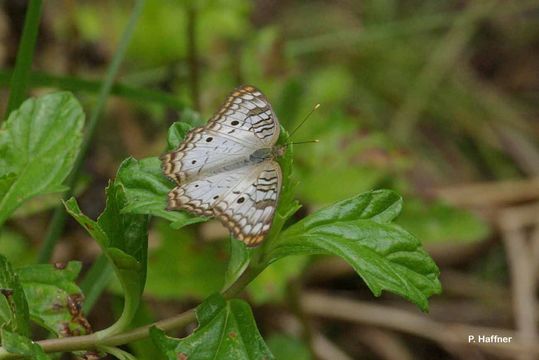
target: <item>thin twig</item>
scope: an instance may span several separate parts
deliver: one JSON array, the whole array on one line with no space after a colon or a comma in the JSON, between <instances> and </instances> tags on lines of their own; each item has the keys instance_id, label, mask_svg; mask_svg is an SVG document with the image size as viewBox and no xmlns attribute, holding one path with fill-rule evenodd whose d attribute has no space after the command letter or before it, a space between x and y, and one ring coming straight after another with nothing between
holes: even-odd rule
<instances>
[{"instance_id":1,"label":"thin twig","mask_svg":"<svg viewBox=\"0 0 539 360\"><path fill-rule=\"evenodd\" d=\"M483 351L498 355L503 354L510 355L528 353L539 355L539 344L532 344L523 342L514 331L496 328L479 327L457 324L436 322L426 316L385 306L377 305L368 302L351 300L346 298L314 292L306 292L302 298L302 304L305 310L313 315L326 318L339 319L343 321L372 325L395 330L429 339L438 343L443 346L471 346L479 348ZM494 335L512 337L511 342L504 343L500 342L494 343L468 342L468 336L477 335Z\"/></svg>"},{"instance_id":2,"label":"thin twig","mask_svg":"<svg viewBox=\"0 0 539 360\"><path fill-rule=\"evenodd\" d=\"M539 178L532 178L525 180L514 180L491 182L469 184L440 188L433 190L433 194L457 206L470 207L484 207L488 208L507 204L531 200L539 198Z\"/></svg>"},{"instance_id":3,"label":"thin twig","mask_svg":"<svg viewBox=\"0 0 539 360\"><path fill-rule=\"evenodd\" d=\"M28 5L22 34L16 59L15 69L10 81L10 95L6 111L5 118L7 118L12 111L19 107L25 98L35 49L39 28L42 9L42 0L31 0Z\"/></svg>"},{"instance_id":4,"label":"thin twig","mask_svg":"<svg viewBox=\"0 0 539 360\"><path fill-rule=\"evenodd\" d=\"M189 82L192 101L193 110L200 111L199 70L197 35L197 25L198 13L196 5L190 4L187 8L187 41L188 53L189 75Z\"/></svg>"},{"instance_id":5,"label":"thin twig","mask_svg":"<svg viewBox=\"0 0 539 360\"><path fill-rule=\"evenodd\" d=\"M320 332L316 332L313 334L312 345L317 358L323 360L351 360L352 358L345 353L332 342L328 339Z\"/></svg>"},{"instance_id":6,"label":"thin twig","mask_svg":"<svg viewBox=\"0 0 539 360\"><path fill-rule=\"evenodd\" d=\"M503 211L500 215L500 224L502 229L504 244L506 249L508 262L510 268L512 289L513 289L513 309L515 316L516 325L522 341L532 344L536 342L538 332L536 322L537 317L536 310L536 301L535 297L536 287L533 262L531 256L531 250L526 241L526 235L522 220L519 215L523 212L519 210L516 215L514 209L510 209ZM519 360L530 360L536 357L530 354L520 354ZM533 221L537 218L537 212L535 212Z\"/></svg>"}]
</instances>

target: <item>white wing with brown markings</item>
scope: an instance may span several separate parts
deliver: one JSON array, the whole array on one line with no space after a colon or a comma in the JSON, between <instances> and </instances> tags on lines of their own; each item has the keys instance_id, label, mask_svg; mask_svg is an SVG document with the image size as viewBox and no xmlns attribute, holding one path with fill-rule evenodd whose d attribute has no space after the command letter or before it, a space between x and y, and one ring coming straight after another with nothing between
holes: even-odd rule
<instances>
[{"instance_id":1,"label":"white wing with brown markings","mask_svg":"<svg viewBox=\"0 0 539 360\"><path fill-rule=\"evenodd\" d=\"M219 111L212 117L206 126L190 131L178 149L162 157L164 174L176 181L178 185L169 193L168 210L186 210L198 215L215 216L229 229L234 236L248 245L253 246L261 242L269 230L272 222L280 192L282 180L280 165L272 159L271 151L279 136L279 124L269 103L260 91L251 86L245 86L233 92Z\"/></svg>"}]
</instances>

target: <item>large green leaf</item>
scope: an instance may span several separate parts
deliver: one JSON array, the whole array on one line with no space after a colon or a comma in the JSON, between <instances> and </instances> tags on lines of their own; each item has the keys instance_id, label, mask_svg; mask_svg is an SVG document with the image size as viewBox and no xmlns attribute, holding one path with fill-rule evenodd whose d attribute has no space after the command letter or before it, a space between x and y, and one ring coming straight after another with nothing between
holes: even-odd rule
<instances>
[{"instance_id":1,"label":"large green leaf","mask_svg":"<svg viewBox=\"0 0 539 360\"><path fill-rule=\"evenodd\" d=\"M379 296L382 290L387 290L405 297L426 311L428 307L428 297L442 290L438 279L439 271L436 265L427 253L422 249L421 244L415 237L398 226L389 222L400 212L401 198L387 189L369 192L335 204L309 216L284 231L278 239L271 243L267 257L269 263L289 255L312 254L332 254L343 258L355 269L375 295Z\"/></svg>"},{"instance_id":2,"label":"large green leaf","mask_svg":"<svg viewBox=\"0 0 539 360\"><path fill-rule=\"evenodd\" d=\"M172 222L171 226L174 228L180 228L186 225L199 222L206 220L206 218L194 216L186 212L165 210L166 206L167 193L173 188L173 183L164 176L161 167L160 160L155 157L151 157L140 160L129 158L123 161L118 171L117 177L117 181L122 184L126 198L126 205L121 211L125 213L144 214L157 216Z\"/></svg>"},{"instance_id":3,"label":"large green leaf","mask_svg":"<svg viewBox=\"0 0 539 360\"><path fill-rule=\"evenodd\" d=\"M124 310L116 326L111 327L105 335L121 330L127 326L134 315L139 303L145 285L147 264L147 241L149 216L122 212L122 208L126 206L127 202L121 183L110 183L107 189L107 203L105 209L96 222L82 213L75 199L71 198L65 204L67 210L88 232L100 245L104 254L109 258L122 285L125 299Z\"/></svg>"},{"instance_id":4,"label":"large green leaf","mask_svg":"<svg viewBox=\"0 0 539 360\"><path fill-rule=\"evenodd\" d=\"M73 261L63 265L38 264L24 267L17 270L25 294L30 308L30 316L33 321L60 337L71 336L77 336L91 333L91 327L82 314L81 310L84 297L80 289L75 282L81 268L81 263Z\"/></svg>"},{"instance_id":5,"label":"large green leaf","mask_svg":"<svg viewBox=\"0 0 539 360\"><path fill-rule=\"evenodd\" d=\"M78 152L82 136L82 129L84 121L84 114L78 101L69 93L61 92L30 99L24 102L18 110L12 112L7 120L0 129L0 225L4 222L10 214L26 200L36 195L63 191L62 182L69 173L74 160Z\"/></svg>"},{"instance_id":6,"label":"large green leaf","mask_svg":"<svg viewBox=\"0 0 539 360\"><path fill-rule=\"evenodd\" d=\"M4 329L20 334L24 336L28 336L30 332L29 323L29 313L28 304L21 284L18 276L13 270L11 265L3 255L0 255L0 326Z\"/></svg>"},{"instance_id":7,"label":"large green leaf","mask_svg":"<svg viewBox=\"0 0 539 360\"><path fill-rule=\"evenodd\" d=\"M273 356L263 340L257 328L249 305L242 300L236 299L226 301L221 295L213 295L200 305L196 311L199 326L193 334L183 339L176 339L168 337L160 330L154 327L149 331L154 342L166 359L175 360L184 358L192 360L203 359L232 359L236 360L247 359L273 359Z\"/></svg>"},{"instance_id":8,"label":"large green leaf","mask_svg":"<svg viewBox=\"0 0 539 360\"><path fill-rule=\"evenodd\" d=\"M24 356L26 359L39 360L45 360L50 359L43 350L37 343L33 342L28 338L24 336L2 329L1 333L2 339L2 346L10 353Z\"/></svg>"}]
</instances>

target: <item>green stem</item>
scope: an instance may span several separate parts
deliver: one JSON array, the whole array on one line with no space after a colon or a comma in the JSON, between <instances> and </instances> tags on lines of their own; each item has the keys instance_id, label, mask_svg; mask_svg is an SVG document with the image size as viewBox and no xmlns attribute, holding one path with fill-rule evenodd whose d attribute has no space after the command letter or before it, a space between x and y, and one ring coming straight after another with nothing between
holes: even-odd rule
<instances>
[{"instance_id":1,"label":"green stem","mask_svg":"<svg viewBox=\"0 0 539 360\"><path fill-rule=\"evenodd\" d=\"M84 314L88 314L91 310L97 300L102 292L108 284L113 274L113 268L109 260L105 255L101 255L93 264L89 271L86 274L80 285L82 292L85 296L84 304L82 309Z\"/></svg>"},{"instance_id":2,"label":"green stem","mask_svg":"<svg viewBox=\"0 0 539 360\"><path fill-rule=\"evenodd\" d=\"M113 83L125 54L144 4L144 0L136 0L134 7L117 49L109 66L106 76L99 94L98 101L91 114L87 127L87 134L81 146L81 149L75 162L71 173L65 183L69 188L64 195L64 200L68 199L74 194L72 190L81 170L85 157L91 143L98 121L112 88ZM49 262L58 239L62 232L65 222L66 215L63 206L58 206L55 210L42 248L38 257L38 261L42 263Z\"/></svg>"},{"instance_id":3,"label":"green stem","mask_svg":"<svg viewBox=\"0 0 539 360\"><path fill-rule=\"evenodd\" d=\"M102 86L102 82L83 79L75 76L57 75L36 71L29 74L29 87L53 87L66 90L75 91L82 91L95 93L99 92ZM123 97L129 100L137 102L153 102L178 110L184 110L185 104L174 96L161 91L144 88L134 87L123 84L116 84L112 86L110 94L113 95ZM0 70L0 85L9 84L13 74L13 70Z\"/></svg>"},{"instance_id":4,"label":"green stem","mask_svg":"<svg viewBox=\"0 0 539 360\"><path fill-rule=\"evenodd\" d=\"M15 69L11 78L10 89L10 95L5 115L6 120L12 111L20 106L26 96L28 81L32 63L39 27L42 8L42 0L31 0L28 6L25 18L24 26L16 59Z\"/></svg>"},{"instance_id":5,"label":"green stem","mask_svg":"<svg viewBox=\"0 0 539 360\"><path fill-rule=\"evenodd\" d=\"M90 350L95 349L101 346L118 346L149 337L149 329L154 326L166 331L180 328L196 320L195 308L193 308L173 317L169 318L128 331L113 335L104 337L102 332L83 336L44 340L36 342L48 353L57 352L68 352L82 350ZM256 278L264 268L261 263L255 267L250 267L226 290L222 292L223 296L228 299L235 297L252 281ZM21 356L7 352L6 348L0 347L0 359L10 359L21 358Z\"/></svg>"},{"instance_id":6,"label":"green stem","mask_svg":"<svg viewBox=\"0 0 539 360\"><path fill-rule=\"evenodd\" d=\"M189 5L187 11L187 41L188 53L189 75L189 82L193 108L197 111L200 111L199 79L198 50L197 46L196 29L198 14L197 10L194 5Z\"/></svg>"}]
</instances>

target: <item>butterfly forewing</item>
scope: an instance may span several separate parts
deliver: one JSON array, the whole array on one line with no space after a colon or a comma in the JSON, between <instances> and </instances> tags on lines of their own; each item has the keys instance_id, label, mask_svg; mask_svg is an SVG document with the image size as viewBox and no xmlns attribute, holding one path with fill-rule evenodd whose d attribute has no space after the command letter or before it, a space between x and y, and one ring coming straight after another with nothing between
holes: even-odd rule
<instances>
[{"instance_id":1,"label":"butterfly forewing","mask_svg":"<svg viewBox=\"0 0 539 360\"><path fill-rule=\"evenodd\" d=\"M281 185L281 171L279 165L269 157L261 158L257 154L270 154L279 136L279 124L270 104L259 90L251 86L244 86L234 91L227 99L222 107L210 120L206 126L191 130L177 150L162 156L164 174L177 182L178 186L169 193L168 209L178 209L187 210L199 215L217 216L226 227L230 229L234 236L250 245L255 245L261 241L271 225Z\"/></svg>"}]
</instances>

